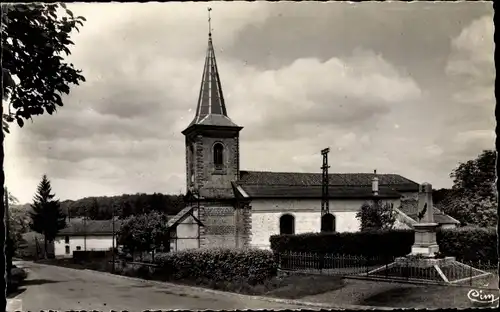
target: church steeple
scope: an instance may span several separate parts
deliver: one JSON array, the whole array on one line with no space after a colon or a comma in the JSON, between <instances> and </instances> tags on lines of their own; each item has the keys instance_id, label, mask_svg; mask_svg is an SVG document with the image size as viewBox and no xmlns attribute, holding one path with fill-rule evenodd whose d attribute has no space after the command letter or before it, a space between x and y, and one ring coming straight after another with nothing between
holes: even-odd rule
<instances>
[{"instance_id":1,"label":"church steeple","mask_svg":"<svg viewBox=\"0 0 500 312\"><path fill-rule=\"evenodd\" d=\"M209 23L208 46L206 54L201 84L195 116L193 120L188 127L189 128L194 125L218 126L229 127L238 127L228 116L224 98L213 45L212 34L210 26L210 15L209 18ZM209 15L211 10L209 9Z\"/></svg>"},{"instance_id":2,"label":"church steeple","mask_svg":"<svg viewBox=\"0 0 500 312\"><path fill-rule=\"evenodd\" d=\"M185 135L186 157L186 177L187 189L197 189L202 198L224 198L229 199L234 197L231 181L239 180L239 133L243 128L233 123L228 116L215 56L209 19L208 45L196 111L194 118L187 128L181 133Z\"/></svg>"}]
</instances>

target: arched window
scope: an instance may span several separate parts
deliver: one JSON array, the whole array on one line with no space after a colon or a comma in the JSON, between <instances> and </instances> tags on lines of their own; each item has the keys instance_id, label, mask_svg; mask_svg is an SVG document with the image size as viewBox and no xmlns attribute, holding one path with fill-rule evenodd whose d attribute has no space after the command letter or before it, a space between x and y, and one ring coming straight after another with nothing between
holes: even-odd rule
<instances>
[{"instance_id":1,"label":"arched window","mask_svg":"<svg viewBox=\"0 0 500 312\"><path fill-rule=\"evenodd\" d=\"M336 224L336 220L335 216L329 213L326 214L321 217L321 232L335 232Z\"/></svg>"},{"instance_id":2,"label":"arched window","mask_svg":"<svg viewBox=\"0 0 500 312\"><path fill-rule=\"evenodd\" d=\"M222 167L223 163L223 152L224 148L222 144L220 143L216 143L213 148L214 158L214 165L217 167Z\"/></svg>"},{"instance_id":3,"label":"arched window","mask_svg":"<svg viewBox=\"0 0 500 312\"><path fill-rule=\"evenodd\" d=\"M285 214L280 217L280 235L283 234L294 234L295 232L295 218L293 215L289 214Z\"/></svg>"}]
</instances>

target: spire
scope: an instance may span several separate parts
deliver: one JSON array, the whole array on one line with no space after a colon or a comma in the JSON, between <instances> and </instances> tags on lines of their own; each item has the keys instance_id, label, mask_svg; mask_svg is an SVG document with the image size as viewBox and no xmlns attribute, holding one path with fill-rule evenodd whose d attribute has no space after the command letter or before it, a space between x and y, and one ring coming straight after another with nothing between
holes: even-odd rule
<instances>
[{"instance_id":1,"label":"spire","mask_svg":"<svg viewBox=\"0 0 500 312\"><path fill-rule=\"evenodd\" d=\"M225 104L220 78L218 71L215 55L212 39L211 22L210 12L212 8L208 8L209 17L208 19L209 25L208 44L201 84L195 117L191 123L190 126L197 124L200 125L207 125L222 126L239 127L232 122L228 116Z\"/></svg>"}]
</instances>

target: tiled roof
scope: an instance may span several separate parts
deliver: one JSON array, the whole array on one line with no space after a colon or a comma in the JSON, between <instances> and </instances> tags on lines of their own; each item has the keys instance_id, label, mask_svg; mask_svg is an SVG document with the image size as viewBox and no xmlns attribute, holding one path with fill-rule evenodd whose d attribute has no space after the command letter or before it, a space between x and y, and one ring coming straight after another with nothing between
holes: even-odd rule
<instances>
[{"instance_id":1,"label":"tiled roof","mask_svg":"<svg viewBox=\"0 0 500 312\"><path fill-rule=\"evenodd\" d=\"M400 210L406 214L409 215L418 213L418 200L410 199L404 199L406 200L401 200L401 205Z\"/></svg>"},{"instance_id":2,"label":"tiled roof","mask_svg":"<svg viewBox=\"0 0 500 312\"><path fill-rule=\"evenodd\" d=\"M170 227L179 222L179 220L183 218L186 214L190 213L190 212L195 208L191 206L188 206L184 208L176 215L168 220L167 225L169 227Z\"/></svg>"},{"instance_id":3,"label":"tiled roof","mask_svg":"<svg viewBox=\"0 0 500 312\"><path fill-rule=\"evenodd\" d=\"M59 231L58 235L112 235L113 231L113 225L112 220L88 220L85 222L81 219L71 219L67 224L66 228ZM119 230L122 224L122 220L115 220L115 233Z\"/></svg>"},{"instance_id":4,"label":"tiled roof","mask_svg":"<svg viewBox=\"0 0 500 312\"><path fill-rule=\"evenodd\" d=\"M248 185L275 186L322 186L322 173L303 173L281 172L247 171L240 171L240 179L237 184L248 186ZM355 186L366 186L371 188L372 180L376 175L373 173L334 173L329 175L329 185L346 187ZM415 182L396 174L376 174L379 181L379 187L386 186L392 187L399 191L413 191L418 192L419 184Z\"/></svg>"},{"instance_id":5,"label":"tiled roof","mask_svg":"<svg viewBox=\"0 0 500 312\"><path fill-rule=\"evenodd\" d=\"M317 185L312 185L308 186L304 185L295 186L275 185L239 184L239 185L250 198L321 198L322 194L322 187ZM373 198L371 186L329 186L329 198ZM389 187L379 187L379 198L399 198L401 195L397 191L393 190Z\"/></svg>"}]
</instances>

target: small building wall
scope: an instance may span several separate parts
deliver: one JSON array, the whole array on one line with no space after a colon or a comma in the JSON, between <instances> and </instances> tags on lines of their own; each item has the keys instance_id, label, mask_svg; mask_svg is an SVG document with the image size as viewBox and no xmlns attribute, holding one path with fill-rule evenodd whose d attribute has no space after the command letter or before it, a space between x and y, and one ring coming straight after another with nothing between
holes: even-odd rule
<instances>
[{"instance_id":1,"label":"small building wall","mask_svg":"<svg viewBox=\"0 0 500 312\"><path fill-rule=\"evenodd\" d=\"M79 250L108 250L112 249L113 245L113 240L112 235L108 235L98 236L92 235L82 236L70 235L69 238L69 244L65 244L65 236L58 236L54 241L54 252L56 257L72 257L73 251L77 250L78 245L81 249ZM66 246L69 246L69 254L66 253ZM117 245L115 236L115 248Z\"/></svg>"},{"instance_id":2,"label":"small building wall","mask_svg":"<svg viewBox=\"0 0 500 312\"><path fill-rule=\"evenodd\" d=\"M192 216L188 216L187 218L182 221L176 226L175 230L176 234L176 238L171 238L171 251L179 251L187 249L200 248L199 231L199 225ZM196 214L196 210L194 213Z\"/></svg>"}]
</instances>

